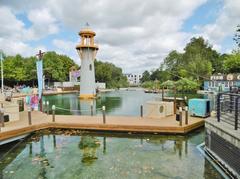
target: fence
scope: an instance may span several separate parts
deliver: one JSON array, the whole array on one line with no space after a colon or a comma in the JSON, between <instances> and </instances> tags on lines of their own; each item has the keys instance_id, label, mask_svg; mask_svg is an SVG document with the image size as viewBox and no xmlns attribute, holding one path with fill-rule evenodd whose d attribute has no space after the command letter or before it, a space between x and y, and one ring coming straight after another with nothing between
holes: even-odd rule
<instances>
[{"instance_id":1,"label":"fence","mask_svg":"<svg viewBox=\"0 0 240 179\"><path fill-rule=\"evenodd\" d=\"M232 126L236 131L239 127L239 120L240 102L240 94L230 93L219 93L217 96L217 121L220 122L226 123Z\"/></svg>"}]
</instances>

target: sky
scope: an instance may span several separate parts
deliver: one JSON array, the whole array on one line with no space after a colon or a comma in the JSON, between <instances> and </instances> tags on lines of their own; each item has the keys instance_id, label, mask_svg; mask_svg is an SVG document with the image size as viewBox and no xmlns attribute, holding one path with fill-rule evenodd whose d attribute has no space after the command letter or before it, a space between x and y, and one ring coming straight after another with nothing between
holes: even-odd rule
<instances>
[{"instance_id":1,"label":"sky","mask_svg":"<svg viewBox=\"0 0 240 179\"><path fill-rule=\"evenodd\" d=\"M0 0L0 48L8 55L12 55L19 54L26 57L35 55L40 49L44 51L55 51L60 54L64 54L70 56L76 63L80 65L80 60L75 49L80 40L78 33L88 22L92 30L96 32L96 42L99 46L99 50L97 55L97 59L105 62L110 62L122 68L124 73L141 73L146 70L157 69L171 50L177 50L181 53L192 37L204 37L212 47L221 53L229 53L236 47L233 38L236 28L240 23L240 0L149 0L145 1L137 0L68 0L43 0L39 1L27 0Z\"/></svg>"}]
</instances>

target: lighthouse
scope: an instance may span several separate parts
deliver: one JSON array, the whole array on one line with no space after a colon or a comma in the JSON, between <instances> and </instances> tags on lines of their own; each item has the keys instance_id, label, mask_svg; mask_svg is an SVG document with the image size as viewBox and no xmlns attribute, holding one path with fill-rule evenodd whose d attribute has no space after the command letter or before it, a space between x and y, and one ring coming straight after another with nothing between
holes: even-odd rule
<instances>
[{"instance_id":1,"label":"lighthouse","mask_svg":"<svg viewBox=\"0 0 240 179\"><path fill-rule=\"evenodd\" d=\"M76 47L78 53L81 60L80 80L80 94L79 98L82 99L92 99L96 97L96 93L95 74L94 61L98 50L98 46L96 45L94 41L94 36L97 34L88 27L88 24L87 27L82 29L79 33L80 38L81 36L81 41Z\"/></svg>"}]
</instances>

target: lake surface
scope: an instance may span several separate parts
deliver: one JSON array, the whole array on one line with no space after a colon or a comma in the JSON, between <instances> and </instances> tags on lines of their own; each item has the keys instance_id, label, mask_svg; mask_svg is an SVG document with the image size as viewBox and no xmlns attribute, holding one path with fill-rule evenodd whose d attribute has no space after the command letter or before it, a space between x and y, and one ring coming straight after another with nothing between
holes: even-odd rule
<instances>
[{"instance_id":1,"label":"lake surface","mask_svg":"<svg viewBox=\"0 0 240 179\"><path fill-rule=\"evenodd\" d=\"M198 145L204 142L204 129L202 128L185 136L177 135L154 135L144 134L138 135L130 133L129 134L84 132L77 130L56 130L52 131L48 130L41 131L33 135L29 138L18 143L5 146L0 148L0 178L8 179L12 178L23 179L41 178L46 179L64 178L103 179L121 178L139 179L143 178L152 179L164 178L181 179L222 178L221 176L197 149ZM97 115L101 113L100 109L104 104L106 108L107 115L124 115L139 116L140 106L150 100L154 100L161 97L161 94L146 94L142 91L116 91L108 93L102 94L100 99L92 101L84 101L78 99L78 94L55 95L45 97L44 101L49 101L50 105L54 104L58 107L57 114L90 114L90 106L93 105L94 109L94 114Z\"/></svg>"},{"instance_id":2,"label":"lake surface","mask_svg":"<svg viewBox=\"0 0 240 179\"><path fill-rule=\"evenodd\" d=\"M140 116L140 106L146 104L147 101L153 101L157 99L160 100L161 98L161 94L156 94L146 93L142 90L130 91L117 90L112 92L102 93L98 99L94 100L80 100L78 97L79 93L71 94L57 95L49 96L45 96L43 100L45 101L49 101L49 106L56 105L57 109L55 114L63 114L86 115L91 115L91 105L93 105L94 114L102 114L101 110L102 106L106 106L106 113L109 115L118 115L125 116L123 115L132 116ZM193 94L178 94L179 97L186 96L188 97L188 99L195 97L201 97L201 95ZM168 94L171 96L173 94Z\"/></svg>"}]
</instances>

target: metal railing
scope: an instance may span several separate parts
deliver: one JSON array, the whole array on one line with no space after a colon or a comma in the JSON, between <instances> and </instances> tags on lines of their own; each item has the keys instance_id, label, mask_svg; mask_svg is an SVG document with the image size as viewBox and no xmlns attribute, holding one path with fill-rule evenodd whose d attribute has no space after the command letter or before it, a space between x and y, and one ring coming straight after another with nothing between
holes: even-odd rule
<instances>
[{"instance_id":1,"label":"metal railing","mask_svg":"<svg viewBox=\"0 0 240 179\"><path fill-rule=\"evenodd\" d=\"M217 121L219 122L223 122L233 126L236 131L239 127L239 122L240 102L240 94L230 93L219 93L217 96Z\"/></svg>"}]
</instances>

